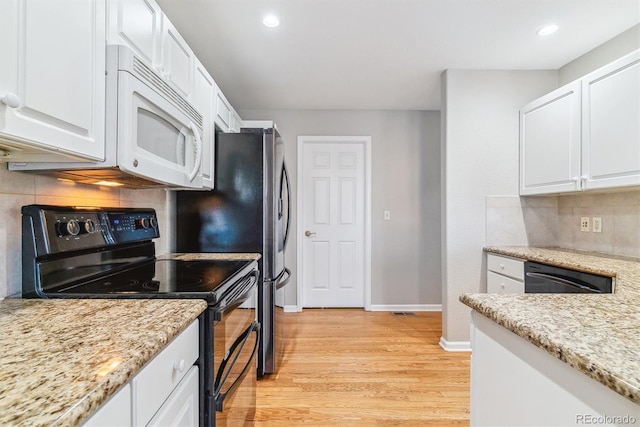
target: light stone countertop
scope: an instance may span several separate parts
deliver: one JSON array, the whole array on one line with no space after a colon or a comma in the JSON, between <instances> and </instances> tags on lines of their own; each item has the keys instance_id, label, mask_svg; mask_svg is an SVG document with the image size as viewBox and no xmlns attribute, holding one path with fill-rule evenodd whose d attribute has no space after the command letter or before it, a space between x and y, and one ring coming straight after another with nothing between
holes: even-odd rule
<instances>
[{"instance_id":1,"label":"light stone countertop","mask_svg":"<svg viewBox=\"0 0 640 427\"><path fill-rule=\"evenodd\" d=\"M0 302L0 426L75 426L81 424L103 403L206 309L207 305L204 300L130 299L109 300L105 299L5 299Z\"/></svg>"},{"instance_id":2,"label":"light stone countertop","mask_svg":"<svg viewBox=\"0 0 640 427\"><path fill-rule=\"evenodd\" d=\"M614 294L464 294L460 296L460 301L509 330L620 394L640 405L640 259L555 248L505 247L486 247L486 252L502 255L615 277Z\"/></svg>"},{"instance_id":3,"label":"light stone countertop","mask_svg":"<svg viewBox=\"0 0 640 427\"><path fill-rule=\"evenodd\" d=\"M87 419L101 405L207 308L206 300L192 299L0 299L0 426L77 426ZM157 259L202 260L259 260L261 255L257 253L173 253L158 256Z\"/></svg>"},{"instance_id":4,"label":"light stone countertop","mask_svg":"<svg viewBox=\"0 0 640 427\"><path fill-rule=\"evenodd\" d=\"M161 259L173 259L189 261L198 260L259 260L262 256L258 253L168 253L170 254L161 255L156 258Z\"/></svg>"}]
</instances>

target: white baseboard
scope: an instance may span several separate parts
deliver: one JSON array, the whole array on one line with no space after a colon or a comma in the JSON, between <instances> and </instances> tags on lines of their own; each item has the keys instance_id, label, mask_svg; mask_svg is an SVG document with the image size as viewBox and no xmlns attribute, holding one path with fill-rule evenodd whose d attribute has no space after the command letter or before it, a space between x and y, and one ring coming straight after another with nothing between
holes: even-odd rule
<instances>
[{"instance_id":1,"label":"white baseboard","mask_svg":"<svg viewBox=\"0 0 640 427\"><path fill-rule=\"evenodd\" d=\"M405 305L401 304L399 305L371 305L369 311L385 311L412 312L435 312L442 311L442 304L409 304Z\"/></svg>"},{"instance_id":2,"label":"white baseboard","mask_svg":"<svg viewBox=\"0 0 640 427\"><path fill-rule=\"evenodd\" d=\"M439 344L445 351L450 352L471 352L472 350L470 341L448 341L441 336Z\"/></svg>"},{"instance_id":3,"label":"white baseboard","mask_svg":"<svg viewBox=\"0 0 640 427\"><path fill-rule=\"evenodd\" d=\"M299 309L297 305L286 305L282 308L285 313L290 313L299 312L302 310L300 309Z\"/></svg>"}]
</instances>

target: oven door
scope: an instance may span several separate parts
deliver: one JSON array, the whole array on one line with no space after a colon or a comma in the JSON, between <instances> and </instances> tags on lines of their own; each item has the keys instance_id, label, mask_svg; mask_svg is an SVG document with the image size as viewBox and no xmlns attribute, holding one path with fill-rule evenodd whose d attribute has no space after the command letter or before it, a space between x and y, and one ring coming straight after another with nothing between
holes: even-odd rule
<instances>
[{"instance_id":1,"label":"oven door","mask_svg":"<svg viewBox=\"0 0 640 427\"><path fill-rule=\"evenodd\" d=\"M236 299L234 303L216 312L215 318L219 319L214 325L214 394L216 410L215 419L215 426L238 426L252 424L255 417L256 399L257 362L256 357L258 349L260 326L256 321L256 313L255 304L245 303L254 299L257 289L256 284L257 280L252 280L252 286Z\"/></svg>"},{"instance_id":2,"label":"oven door","mask_svg":"<svg viewBox=\"0 0 640 427\"><path fill-rule=\"evenodd\" d=\"M118 71L117 104L117 162L120 169L135 175L174 186L189 188L202 188L201 162L202 158L202 129L196 119L130 73L123 71Z\"/></svg>"}]
</instances>

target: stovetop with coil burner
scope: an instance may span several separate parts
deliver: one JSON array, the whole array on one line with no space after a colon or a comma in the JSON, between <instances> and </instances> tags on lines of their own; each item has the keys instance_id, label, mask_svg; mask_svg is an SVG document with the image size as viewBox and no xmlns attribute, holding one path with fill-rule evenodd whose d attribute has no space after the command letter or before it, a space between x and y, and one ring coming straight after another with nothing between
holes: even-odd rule
<instances>
[{"instance_id":1,"label":"stovetop with coil burner","mask_svg":"<svg viewBox=\"0 0 640 427\"><path fill-rule=\"evenodd\" d=\"M155 247L151 239L159 237L157 218L154 209L96 209L31 205L23 207L23 297L64 298L202 298L213 304L218 303L241 278L253 274L257 264L249 260L201 260L193 261L155 258Z\"/></svg>"}]
</instances>

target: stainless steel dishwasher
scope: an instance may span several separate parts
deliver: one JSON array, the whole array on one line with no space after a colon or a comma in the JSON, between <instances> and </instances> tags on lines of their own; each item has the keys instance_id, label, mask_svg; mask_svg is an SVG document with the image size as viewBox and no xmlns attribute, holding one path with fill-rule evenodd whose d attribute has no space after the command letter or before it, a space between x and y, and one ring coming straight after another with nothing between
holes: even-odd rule
<instances>
[{"instance_id":1,"label":"stainless steel dishwasher","mask_svg":"<svg viewBox=\"0 0 640 427\"><path fill-rule=\"evenodd\" d=\"M613 293L613 289L614 285L612 277L603 276L534 262L525 262L525 279L524 281L525 293L592 293L596 294Z\"/></svg>"}]
</instances>

